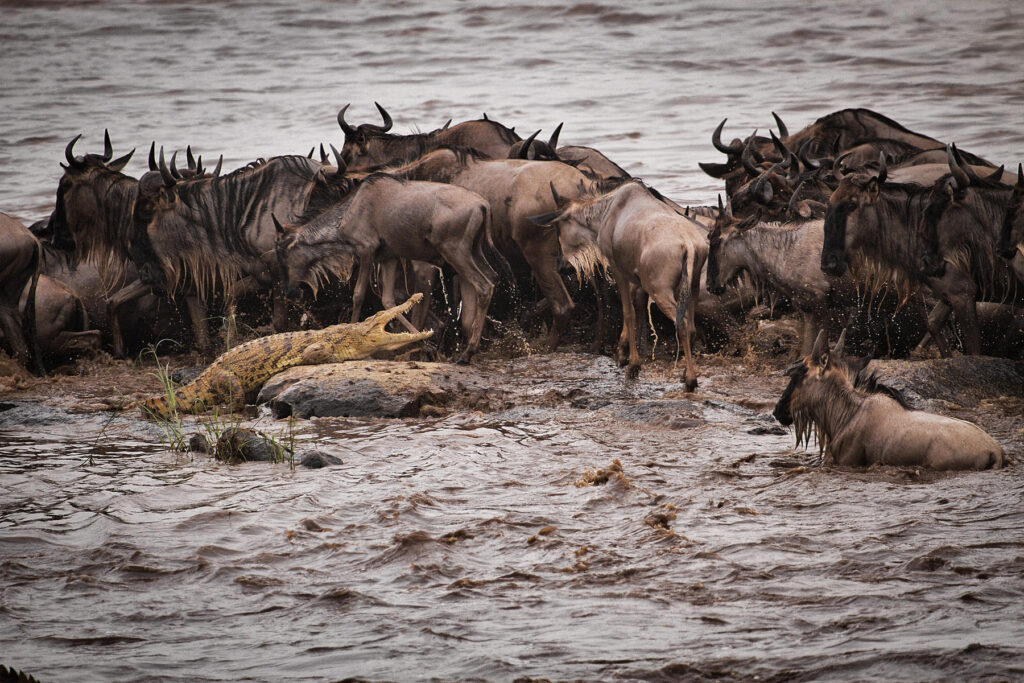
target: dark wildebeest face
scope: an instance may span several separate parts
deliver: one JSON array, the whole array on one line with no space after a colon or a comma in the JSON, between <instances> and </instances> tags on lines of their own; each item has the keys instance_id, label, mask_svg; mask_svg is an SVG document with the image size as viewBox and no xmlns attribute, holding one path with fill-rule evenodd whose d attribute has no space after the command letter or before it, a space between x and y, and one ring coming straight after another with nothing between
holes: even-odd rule
<instances>
[{"instance_id":1,"label":"dark wildebeest face","mask_svg":"<svg viewBox=\"0 0 1024 683\"><path fill-rule=\"evenodd\" d=\"M346 104L338 113L338 122L344 133L345 140L341 153L341 157L347 165L352 166L356 160L368 157L375 159L385 154L383 149L388 133L394 125L389 113L378 103L374 103L383 119L383 125L363 124L353 127L345 121L344 114L350 105Z\"/></svg>"},{"instance_id":2,"label":"dark wildebeest face","mask_svg":"<svg viewBox=\"0 0 1024 683\"><path fill-rule=\"evenodd\" d=\"M791 406L794 395L800 388L808 373L809 367L805 359L789 366L784 373L790 380L782 395L774 407L773 415L782 426L792 426L793 420Z\"/></svg>"},{"instance_id":3,"label":"dark wildebeest face","mask_svg":"<svg viewBox=\"0 0 1024 683\"><path fill-rule=\"evenodd\" d=\"M1002 222L998 245L999 254L1004 258L1011 259L1016 255L1019 246L1024 240L1024 165L1019 164L1017 182L1011 194Z\"/></svg>"},{"instance_id":4,"label":"dark wildebeest face","mask_svg":"<svg viewBox=\"0 0 1024 683\"><path fill-rule=\"evenodd\" d=\"M134 153L134 149L120 158L112 160L113 151L108 132L104 132L104 154L88 154L76 157L73 153L74 144L81 138L81 133L68 143L65 150L66 164L60 164L65 171L58 184L55 210L52 214L46 231L51 237L56 248L63 250L73 250L78 243L85 250L87 242L99 239L99 235L116 227L108 225L123 208L130 211L135 181L120 173Z\"/></svg>"},{"instance_id":5,"label":"dark wildebeest face","mask_svg":"<svg viewBox=\"0 0 1024 683\"><path fill-rule=\"evenodd\" d=\"M867 237L860 234L868 232L863 209L877 201L881 186L885 181L887 174L884 153L880 158L880 168L877 173L865 172L852 173L839 177L839 185L829 198L829 205L825 215L824 238L820 266L822 271L828 275L839 276L843 275L847 268L846 252L848 247ZM841 173L837 167L837 175Z\"/></svg>"},{"instance_id":6,"label":"dark wildebeest face","mask_svg":"<svg viewBox=\"0 0 1024 683\"><path fill-rule=\"evenodd\" d=\"M870 361L870 356L848 359L844 349L846 330L842 332L833 349L828 350L826 334L823 329L818 335L810 355L789 366L784 374L791 380L773 409L773 416L784 426L791 426L800 413L804 413L809 403L829 400L831 393L829 383L834 388L836 384L854 386L857 382L857 377ZM799 439L809 425L798 423L797 428Z\"/></svg>"}]
</instances>

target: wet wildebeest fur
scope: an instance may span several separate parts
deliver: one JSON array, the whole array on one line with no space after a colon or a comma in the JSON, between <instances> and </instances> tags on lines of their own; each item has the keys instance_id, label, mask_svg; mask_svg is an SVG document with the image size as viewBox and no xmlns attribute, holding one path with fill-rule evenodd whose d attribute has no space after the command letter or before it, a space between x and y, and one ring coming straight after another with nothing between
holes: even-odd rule
<instances>
[{"instance_id":1,"label":"wet wildebeest fur","mask_svg":"<svg viewBox=\"0 0 1024 683\"><path fill-rule=\"evenodd\" d=\"M789 368L785 374L791 378L773 413L782 425L794 425L798 443L807 443L813 432L827 461L842 466L860 467L876 464L902 466L917 466L940 470L986 469L1003 467L1004 455L1000 445L976 425L962 420L909 409L897 392L879 385L873 378L862 373L870 358L846 359L843 350L844 334L840 336L834 349L829 353L823 331L817 338L811 354Z\"/></svg>"},{"instance_id":2,"label":"wet wildebeest fur","mask_svg":"<svg viewBox=\"0 0 1024 683\"><path fill-rule=\"evenodd\" d=\"M677 341L682 346L685 359L685 381L688 392L697 387L697 374L692 355L695 306L699 296L702 271L707 257L708 243L703 226L678 213L655 192L639 181L632 180L605 194L566 201L561 199L553 185L551 191L557 206L556 211L532 218L538 225L555 227L566 260L580 273L590 277L599 264L608 267L619 289L623 314L623 326L618 345L620 362L627 360L625 349L628 345L628 374L635 377L640 367L639 345L642 328L637 317L638 311L647 311L648 296L668 318L674 321Z\"/></svg>"},{"instance_id":3,"label":"wet wildebeest fur","mask_svg":"<svg viewBox=\"0 0 1024 683\"><path fill-rule=\"evenodd\" d=\"M318 269L330 268L340 277L347 277L344 266L355 256L359 263L359 273L354 292L352 323L358 321L372 272L377 262L389 265L382 279L382 302L387 309L395 307L394 278L399 259L422 261L438 266L448 263L459 276L462 302L462 324L469 344L458 360L467 362L477 350L497 275L484 257L484 246L487 241L490 211L487 202L477 194L459 186L422 181L408 181L374 173L360 182L352 197L303 225L282 230L276 246L286 284L304 282L313 286Z\"/></svg>"},{"instance_id":4,"label":"wet wildebeest fur","mask_svg":"<svg viewBox=\"0 0 1024 683\"><path fill-rule=\"evenodd\" d=\"M3 334L4 348L10 352L20 364L38 374L44 373L38 345L35 324L35 293L40 271L41 247L39 242L26 226L8 215L0 213L0 330ZM18 304L26 287L29 292L29 302L23 314Z\"/></svg>"}]
</instances>

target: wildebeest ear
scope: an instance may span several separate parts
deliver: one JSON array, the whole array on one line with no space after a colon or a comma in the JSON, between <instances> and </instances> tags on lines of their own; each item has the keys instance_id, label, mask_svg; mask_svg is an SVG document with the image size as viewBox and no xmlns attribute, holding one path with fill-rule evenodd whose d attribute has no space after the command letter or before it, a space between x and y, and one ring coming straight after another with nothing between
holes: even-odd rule
<instances>
[{"instance_id":1,"label":"wildebeest ear","mask_svg":"<svg viewBox=\"0 0 1024 683\"><path fill-rule=\"evenodd\" d=\"M839 337L835 345L829 353L826 360L827 365L831 367L836 364L845 360L845 341L846 329L844 328Z\"/></svg>"},{"instance_id":2,"label":"wildebeest ear","mask_svg":"<svg viewBox=\"0 0 1024 683\"><path fill-rule=\"evenodd\" d=\"M555 211L529 217L530 221L538 226L547 227L551 226L561 215L562 211Z\"/></svg>"},{"instance_id":3,"label":"wildebeest ear","mask_svg":"<svg viewBox=\"0 0 1024 683\"><path fill-rule=\"evenodd\" d=\"M870 201L874 201L878 197L879 191L879 183L877 177L874 177L869 180L866 188L866 192L868 197Z\"/></svg>"},{"instance_id":4,"label":"wildebeest ear","mask_svg":"<svg viewBox=\"0 0 1024 683\"><path fill-rule=\"evenodd\" d=\"M811 352L811 361L819 366L826 358L827 348L827 339L825 330L824 329L819 332Z\"/></svg>"}]
</instances>

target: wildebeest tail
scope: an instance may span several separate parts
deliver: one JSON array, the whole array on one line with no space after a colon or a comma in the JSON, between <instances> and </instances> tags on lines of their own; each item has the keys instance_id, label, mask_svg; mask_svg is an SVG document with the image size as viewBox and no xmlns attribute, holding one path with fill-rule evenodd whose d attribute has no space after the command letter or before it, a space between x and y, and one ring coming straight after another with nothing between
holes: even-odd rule
<instances>
[{"instance_id":1,"label":"wildebeest tail","mask_svg":"<svg viewBox=\"0 0 1024 683\"><path fill-rule=\"evenodd\" d=\"M508 283L508 293L512 300L517 300L518 296L516 279L511 266L504 255L494 245L491 233L491 214L488 207L484 206L480 208L483 213L483 226L482 235L478 235L477 242L474 249L483 260L492 266L501 281ZM496 290L501 282L495 282Z\"/></svg>"}]
</instances>

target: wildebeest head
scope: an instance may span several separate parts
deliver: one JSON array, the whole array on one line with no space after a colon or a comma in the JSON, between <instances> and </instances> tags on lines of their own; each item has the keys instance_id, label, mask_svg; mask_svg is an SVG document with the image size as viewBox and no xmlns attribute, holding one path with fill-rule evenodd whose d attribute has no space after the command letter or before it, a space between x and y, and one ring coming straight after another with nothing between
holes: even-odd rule
<instances>
[{"instance_id":1,"label":"wildebeest head","mask_svg":"<svg viewBox=\"0 0 1024 683\"><path fill-rule=\"evenodd\" d=\"M848 231L856 229L858 214L860 209L877 201L881 187L886 180L887 170L884 153L880 157L880 167L877 173L869 171L839 175L838 159L836 168L839 185L829 198L829 205L825 215L824 240L821 257L821 270L828 275L838 276L844 274L847 267L846 252L848 241Z\"/></svg>"},{"instance_id":2,"label":"wildebeest head","mask_svg":"<svg viewBox=\"0 0 1024 683\"><path fill-rule=\"evenodd\" d=\"M571 161L562 159L557 152L557 143L563 124L559 123L547 142L536 140L537 135L542 131L537 131L525 140L517 142L510 147L508 157L521 159L559 161L575 166Z\"/></svg>"},{"instance_id":3,"label":"wildebeest head","mask_svg":"<svg viewBox=\"0 0 1024 683\"><path fill-rule=\"evenodd\" d=\"M1017 181L1011 194L1001 226L998 249L1002 257L1009 259L1014 257L1020 245L1024 240L1024 166L1018 164Z\"/></svg>"},{"instance_id":4,"label":"wildebeest head","mask_svg":"<svg viewBox=\"0 0 1024 683\"><path fill-rule=\"evenodd\" d=\"M315 299L321 285L333 276L345 279L350 278L354 262L354 257L352 249L332 239L329 248L318 242L317 218L304 225L282 225L275 215L272 216L277 233L275 248L281 284L287 296L298 297L302 285L309 287Z\"/></svg>"},{"instance_id":5,"label":"wildebeest head","mask_svg":"<svg viewBox=\"0 0 1024 683\"><path fill-rule=\"evenodd\" d=\"M549 183L549 189L555 205L555 210L548 213L530 217L530 221L538 225L557 229L560 249L565 260L581 275L591 275L600 264L604 263L604 259L597 245L597 236L598 226L592 202L598 197L588 194L584 185L580 185L577 199L571 200L560 196L553 183Z\"/></svg>"},{"instance_id":6,"label":"wildebeest head","mask_svg":"<svg viewBox=\"0 0 1024 683\"><path fill-rule=\"evenodd\" d=\"M82 136L78 135L67 144L65 151L66 164L60 164L65 171L58 184L55 210L51 215L46 232L52 236L54 246L63 250L77 249L80 256L102 263L122 257L136 191L136 180L121 173L134 153L135 149L114 160L109 134L105 130L103 154L74 155L73 147Z\"/></svg>"},{"instance_id":7,"label":"wildebeest head","mask_svg":"<svg viewBox=\"0 0 1024 683\"><path fill-rule=\"evenodd\" d=\"M798 443L807 441L813 426L805 417L808 404L830 401L836 387L853 387L857 382L857 377L870 361L870 356L848 359L844 350L846 331L842 332L834 347L828 350L826 332L822 330L816 339L811 354L788 367L784 374L791 379L773 410L773 416L784 426L796 425Z\"/></svg>"},{"instance_id":8,"label":"wildebeest head","mask_svg":"<svg viewBox=\"0 0 1024 683\"><path fill-rule=\"evenodd\" d=\"M345 121L345 113L351 104L346 104L338 113L337 120L345 136L345 140L342 150L342 157L346 164L352 165L355 160L362 157L371 156L371 145L390 131L393 126L393 120L386 110L379 103L374 103L380 113L383 121L383 125L378 125L366 123L353 127Z\"/></svg>"}]
</instances>

